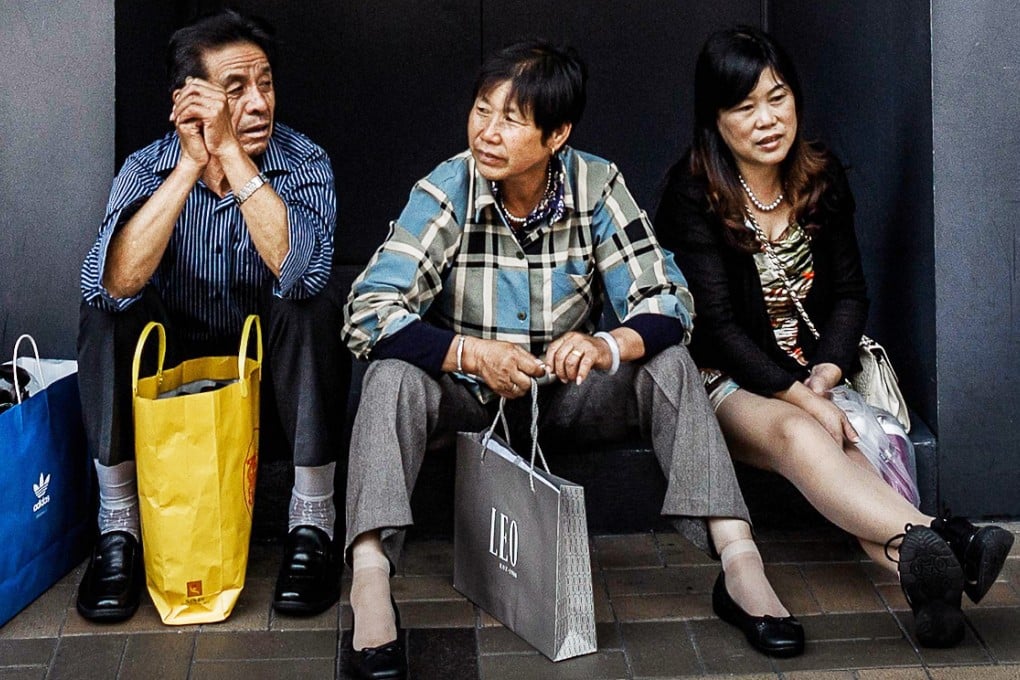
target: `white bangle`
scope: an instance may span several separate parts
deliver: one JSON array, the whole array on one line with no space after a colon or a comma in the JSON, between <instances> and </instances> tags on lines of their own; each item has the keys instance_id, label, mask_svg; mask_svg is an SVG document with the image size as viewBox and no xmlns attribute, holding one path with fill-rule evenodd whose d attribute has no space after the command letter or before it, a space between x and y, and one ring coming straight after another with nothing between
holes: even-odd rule
<instances>
[{"instance_id":1,"label":"white bangle","mask_svg":"<svg viewBox=\"0 0 1020 680\"><path fill-rule=\"evenodd\" d=\"M463 373L463 364L462 366L463 351L466 339L465 335L462 334L458 336L458 342L456 352L457 373Z\"/></svg>"},{"instance_id":2,"label":"white bangle","mask_svg":"<svg viewBox=\"0 0 1020 680\"><path fill-rule=\"evenodd\" d=\"M594 337L603 339L607 344L610 350L612 357L612 361L610 369L605 372L609 375L617 374L620 364L620 350L617 340L609 332L601 331L594 334Z\"/></svg>"}]
</instances>

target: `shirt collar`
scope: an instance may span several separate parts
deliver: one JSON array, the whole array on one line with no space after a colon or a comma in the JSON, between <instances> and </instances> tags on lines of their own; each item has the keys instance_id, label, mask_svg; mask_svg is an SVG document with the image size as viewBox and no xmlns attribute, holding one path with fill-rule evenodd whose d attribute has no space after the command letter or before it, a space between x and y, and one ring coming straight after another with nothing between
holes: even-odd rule
<instances>
[{"instance_id":1,"label":"shirt collar","mask_svg":"<svg viewBox=\"0 0 1020 680\"><path fill-rule=\"evenodd\" d=\"M274 129L265 153L254 161L262 173L268 176L284 173L290 173L292 169L288 159L277 139L277 127L274 123ZM180 159L181 153L180 139L174 131L168 134L169 140L153 167L154 172L161 175L167 175L176 167Z\"/></svg>"}]
</instances>

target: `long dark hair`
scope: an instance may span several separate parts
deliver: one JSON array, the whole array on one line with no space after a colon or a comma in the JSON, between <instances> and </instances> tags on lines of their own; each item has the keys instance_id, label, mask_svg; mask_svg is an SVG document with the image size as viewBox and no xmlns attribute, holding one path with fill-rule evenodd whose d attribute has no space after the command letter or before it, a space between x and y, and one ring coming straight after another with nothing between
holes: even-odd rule
<instances>
[{"instance_id":1,"label":"long dark hair","mask_svg":"<svg viewBox=\"0 0 1020 680\"><path fill-rule=\"evenodd\" d=\"M736 162L718 130L718 113L737 105L754 89L762 73L770 69L792 92L799 122L804 101L798 77L792 62L779 45L766 33L749 26L739 26L711 34L699 54L695 75L695 110L694 139L690 156L690 169L693 175L707 179L709 207L726 225L727 240L736 247L750 251L757 249L755 236L744 225L745 196L739 183ZM815 229L812 219L829 184L826 174L827 155L819 146L803 141L799 127L789 152L780 167L784 192L793 205L793 217L810 230Z\"/></svg>"}]
</instances>

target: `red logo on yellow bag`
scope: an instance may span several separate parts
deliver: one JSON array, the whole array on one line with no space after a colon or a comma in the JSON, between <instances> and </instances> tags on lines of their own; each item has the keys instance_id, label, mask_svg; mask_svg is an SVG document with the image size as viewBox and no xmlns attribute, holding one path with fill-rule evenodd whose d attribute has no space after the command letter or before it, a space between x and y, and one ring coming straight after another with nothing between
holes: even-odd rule
<instances>
[{"instance_id":1,"label":"red logo on yellow bag","mask_svg":"<svg viewBox=\"0 0 1020 680\"><path fill-rule=\"evenodd\" d=\"M257 427L247 449L244 462L243 479L242 481L244 486L243 493L245 504L250 516L253 510L258 462L258 431Z\"/></svg>"},{"instance_id":2,"label":"red logo on yellow bag","mask_svg":"<svg viewBox=\"0 0 1020 680\"><path fill-rule=\"evenodd\" d=\"M201 580L187 582L186 589L187 587L187 597L200 597L203 593L203 588Z\"/></svg>"}]
</instances>

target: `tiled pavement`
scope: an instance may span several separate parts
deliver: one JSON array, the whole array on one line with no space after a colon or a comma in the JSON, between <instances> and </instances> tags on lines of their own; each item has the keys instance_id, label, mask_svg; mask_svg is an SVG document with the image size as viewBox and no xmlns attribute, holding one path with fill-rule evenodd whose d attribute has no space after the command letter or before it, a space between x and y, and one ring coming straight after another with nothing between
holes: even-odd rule
<instances>
[{"instance_id":1,"label":"tiled pavement","mask_svg":"<svg viewBox=\"0 0 1020 680\"><path fill-rule=\"evenodd\" d=\"M801 532L764 531L759 537L771 579L788 607L803 621L808 637L807 653L793 660L771 660L752 651L736 631L711 614L710 592L718 566L670 532L594 537L592 555L599 647L597 654L552 664L462 598L451 586L452 550L449 540L410 541L393 588L407 632L412 677L494 680L697 677L719 675L738 678L947 680L1020 679L1020 549L1015 547L1004 572L980 606L964 605L968 625L965 641L952 651L919 649L912 637L911 616L894 578L868 561L843 533L826 526ZM78 568L0 630L0 677L7 679L181 679L338 678L349 646L350 613L345 592L341 605L312 620L277 617L269 605L280 546L254 544L246 588L230 620L221 624L174 628L163 626L149 601L125 624L100 626L83 621L74 609L74 594L83 567ZM1010 530L1020 534L1020 523L1013 523Z\"/></svg>"}]
</instances>

